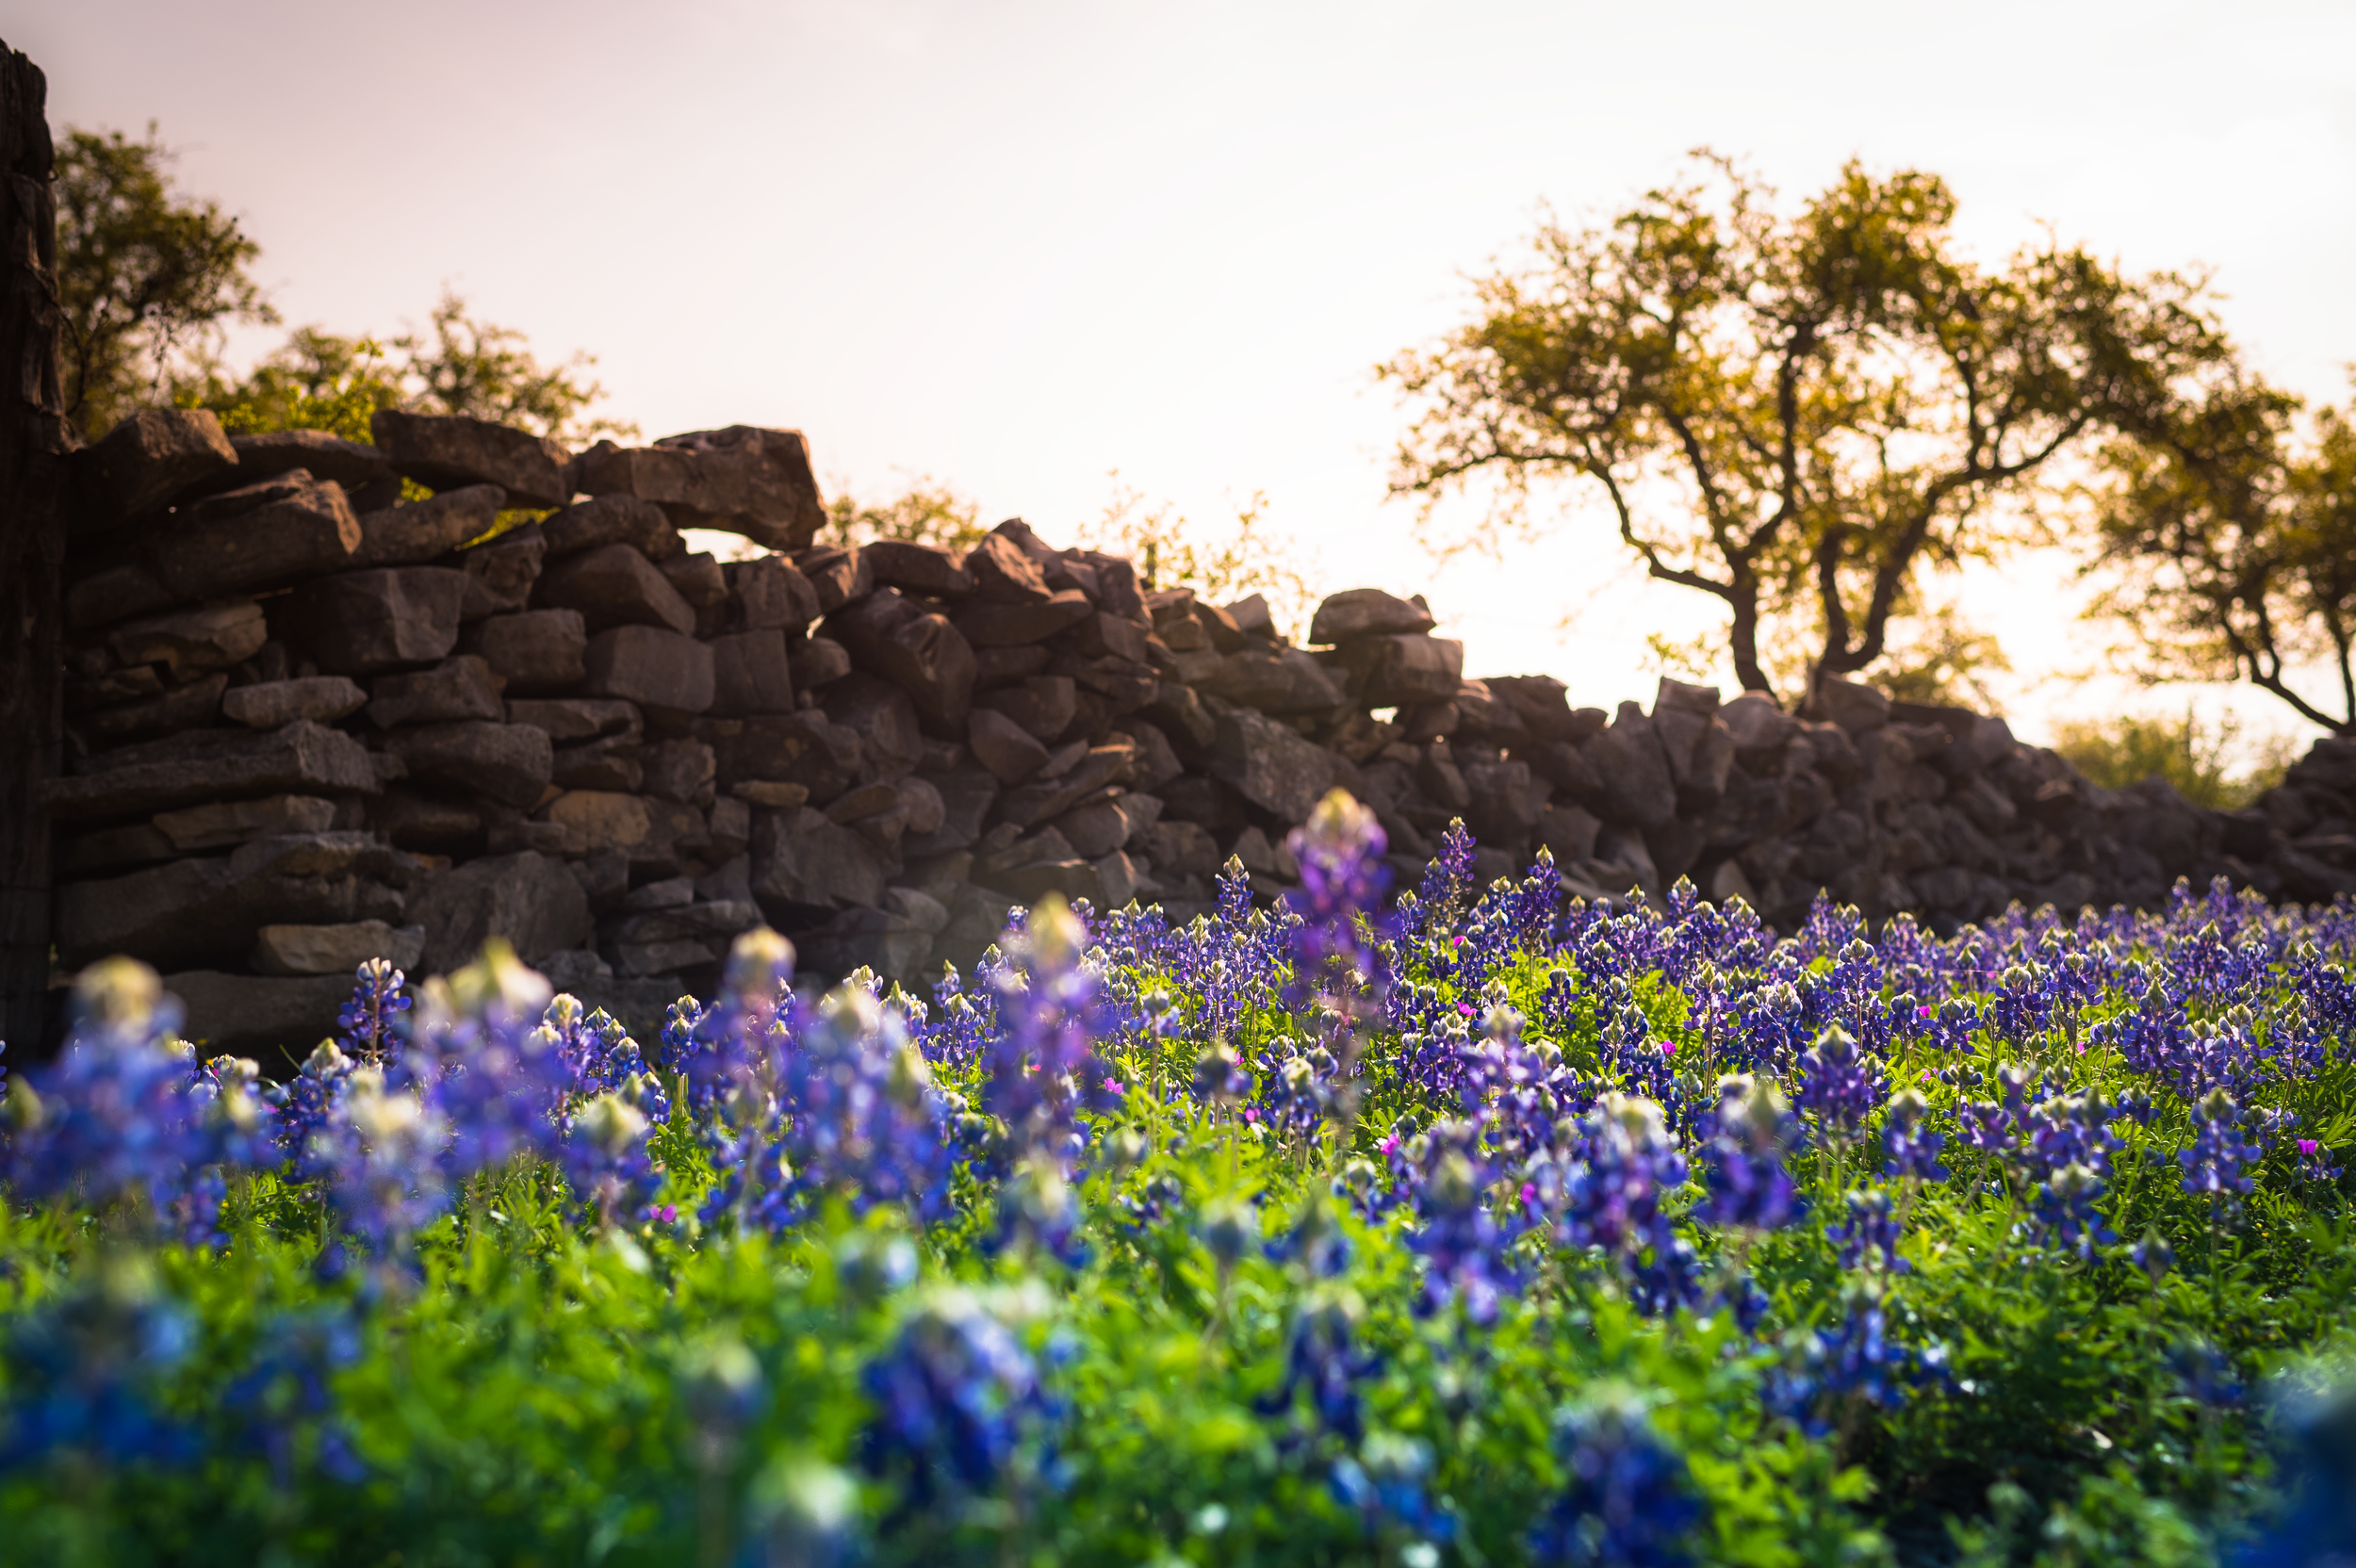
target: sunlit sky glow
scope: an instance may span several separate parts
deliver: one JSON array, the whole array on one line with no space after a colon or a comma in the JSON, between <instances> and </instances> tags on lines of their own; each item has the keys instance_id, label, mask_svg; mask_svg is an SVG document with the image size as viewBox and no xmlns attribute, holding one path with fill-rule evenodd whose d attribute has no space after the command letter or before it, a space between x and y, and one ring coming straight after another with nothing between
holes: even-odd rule
<instances>
[{"instance_id":1,"label":"sunlit sky glow","mask_svg":"<svg viewBox=\"0 0 2356 1568\"><path fill-rule=\"evenodd\" d=\"M288 322L382 332L422 319L445 283L550 356L593 351L614 414L655 435L735 421L805 428L824 475L868 498L928 473L1060 542L1103 511L1118 482L1215 527L1255 493L1325 583L1424 590L1477 674L1548 669L1594 704L1651 692L1646 630L1685 638L1717 624L1710 601L1642 581L1595 512L1574 514L1545 546L1437 566L1383 482L1403 416L1370 367L1462 318L1466 273L1514 249L1546 202L1567 219L1608 213L1704 143L1742 156L1794 200L1821 187L1848 156L1942 172L1962 199L1961 235L1991 261L2047 223L2133 268L2208 268L2230 297L2224 314L2266 374L2320 400L2343 397L2356 349L2356 9L2338 5L1448 5L803 4L320 4L78 0L0 8L0 34L48 71L52 122L135 130L156 119L188 188L221 198L266 248L258 270ZM2031 558L1960 584L1965 614L2004 640L2017 672L2001 689L2023 731L2143 698L2102 672L2102 634L2079 624L2065 567ZM2289 727L2266 698L2241 705L2258 727Z\"/></svg>"}]
</instances>

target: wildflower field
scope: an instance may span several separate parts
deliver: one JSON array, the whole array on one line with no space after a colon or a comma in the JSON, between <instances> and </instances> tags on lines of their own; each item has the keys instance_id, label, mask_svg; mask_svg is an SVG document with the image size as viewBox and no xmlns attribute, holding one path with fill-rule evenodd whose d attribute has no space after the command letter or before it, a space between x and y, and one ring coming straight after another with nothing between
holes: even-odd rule
<instances>
[{"instance_id":1,"label":"wildflower field","mask_svg":"<svg viewBox=\"0 0 2356 1568\"><path fill-rule=\"evenodd\" d=\"M1233 866L1217 914L1175 929L1158 912L1037 906L976 969L916 998L860 974L825 995L794 988L791 945L765 931L739 940L719 995L678 1003L659 1040L635 1041L502 954L414 988L385 965L365 967L341 1032L284 1086L179 1043L153 974L120 959L85 972L68 1050L9 1083L0 1224L0 1560L9 1563L460 1564L1235 1563L2308 1563L2348 1547L2346 1332L2356 1267L2344 1155L2356 1135L2356 914L2183 889L2165 914L2021 912L1942 939L1901 918L1877 932L1828 903L1787 937L1678 888L1664 911L1563 900L1546 860L1519 883L1476 889L1461 827L1412 894L1391 897L1372 817L1338 794L1293 840L1303 886L1269 912Z\"/></svg>"}]
</instances>

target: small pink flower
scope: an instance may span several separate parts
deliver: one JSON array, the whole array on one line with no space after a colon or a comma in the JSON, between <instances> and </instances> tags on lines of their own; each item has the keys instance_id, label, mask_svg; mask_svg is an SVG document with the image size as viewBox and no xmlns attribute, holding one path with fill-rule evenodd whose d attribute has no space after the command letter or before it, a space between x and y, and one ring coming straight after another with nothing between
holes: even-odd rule
<instances>
[{"instance_id":1,"label":"small pink flower","mask_svg":"<svg viewBox=\"0 0 2356 1568\"><path fill-rule=\"evenodd\" d=\"M1918 1018L1928 1019L1934 1016L1934 1008L1928 1005L1922 1005L1918 1008Z\"/></svg>"},{"instance_id":2,"label":"small pink flower","mask_svg":"<svg viewBox=\"0 0 2356 1568\"><path fill-rule=\"evenodd\" d=\"M1661 1051L1664 1057L1674 1056L1677 1048L1676 1043L1668 1039L1663 1039L1658 1042Z\"/></svg>"},{"instance_id":3,"label":"small pink flower","mask_svg":"<svg viewBox=\"0 0 2356 1568\"><path fill-rule=\"evenodd\" d=\"M1247 1107L1243 1114L1247 1122L1255 1123L1259 1120L1259 1113L1256 1107Z\"/></svg>"},{"instance_id":4,"label":"small pink flower","mask_svg":"<svg viewBox=\"0 0 2356 1568\"><path fill-rule=\"evenodd\" d=\"M1383 1138L1379 1146L1381 1151L1386 1158L1395 1153L1399 1144L1399 1140L1396 1134Z\"/></svg>"},{"instance_id":5,"label":"small pink flower","mask_svg":"<svg viewBox=\"0 0 2356 1568\"><path fill-rule=\"evenodd\" d=\"M1125 1095L1125 1086L1121 1081L1108 1077L1104 1084L1104 1088L1107 1093L1117 1096Z\"/></svg>"},{"instance_id":6,"label":"small pink flower","mask_svg":"<svg viewBox=\"0 0 2356 1568\"><path fill-rule=\"evenodd\" d=\"M1466 1017L1474 1016L1474 1008L1467 1004L1460 1002L1458 1005L1461 1014Z\"/></svg>"},{"instance_id":7,"label":"small pink flower","mask_svg":"<svg viewBox=\"0 0 2356 1568\"><path fill-rule=\"evenodd\" d=\"M2298 1140L2298 1146L2301 1154L2305 1156L2311 1156L2316 1153L2319 1146L2318 1140L2310 1138L2302 1138Z\"/></svg>"}]
</instances>

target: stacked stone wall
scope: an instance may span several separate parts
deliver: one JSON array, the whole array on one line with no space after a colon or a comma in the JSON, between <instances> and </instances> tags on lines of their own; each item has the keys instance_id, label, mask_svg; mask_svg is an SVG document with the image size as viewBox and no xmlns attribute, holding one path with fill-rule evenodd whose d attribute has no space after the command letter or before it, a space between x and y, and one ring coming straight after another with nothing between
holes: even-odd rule
<instances>
[{"instance_id":1,"label":"stacked stone wall","mask_svg":"<svg viewBox=\"0 0 2356 1568\"><path fill-rule=\"evenodd\" d=\"M304 431L229 439L208 414L154 410L135 416L73 461L65 612L68 765L46 793L56 839L55 939L62 970L126 951L164 970L199 1034L239 1050L318 1037L365 956L439 972L499 935L565 985L646 1027L680 990L706 987L734 934L763 920L796 935L815 967L867 965L912 982L980 955L1013 907L1054 890L1104 906L1160 901L1181 919L1208 906L1218 867L1236 856L1264 897L1291 881L1284 833L1336 784L1372 804L1411 876L1458 815L1479 835L1483 876L1511 874L1546 848L1579 895L1661 894L1680 876L1789 927L1822 890L1880 916L1906 910L1945 928L2026 902L2154 904L2180 875L2313 900L2356 890L2356 746L2325 742L2253 812L2201 811L2159 783L2104 792L1989 717L1828 681L1804 713L1665 679L1651 708L1588 709L1543 675L1471 679L1422 601L1358 588L1327 598L1295 646L1256 596L1224 606L1143 585L1129 560L1052 545L1013 520L961 555L909 543L816 544L825 513L799 433L742 427L581 452L481 420L384 413L368 446ZM681 528L734 531L762 553L727 564L685 547Z\"/></svg>"}]
</instances>

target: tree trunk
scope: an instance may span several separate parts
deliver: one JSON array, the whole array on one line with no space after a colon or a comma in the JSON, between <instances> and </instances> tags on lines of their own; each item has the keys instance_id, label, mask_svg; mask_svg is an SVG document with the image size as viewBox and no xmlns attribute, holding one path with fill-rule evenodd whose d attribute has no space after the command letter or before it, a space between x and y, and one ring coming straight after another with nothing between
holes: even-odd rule
<instances>
[{"instance_id":1,"label":"tree trunk","mask_svg":"<svg viewBox=\"0 0 2356 1568\"><path fill-rule=\"evenodd\" d=\"M0 43L0 1034L19 1062L42 1048L49 981L52 884L49 823L40 793L61 761L63 621L61 574L65 539L65 458L74 442L63 417L59 368L52 140L45 118L45 77L28 58Z\"/></svg>"}]
</instances>

